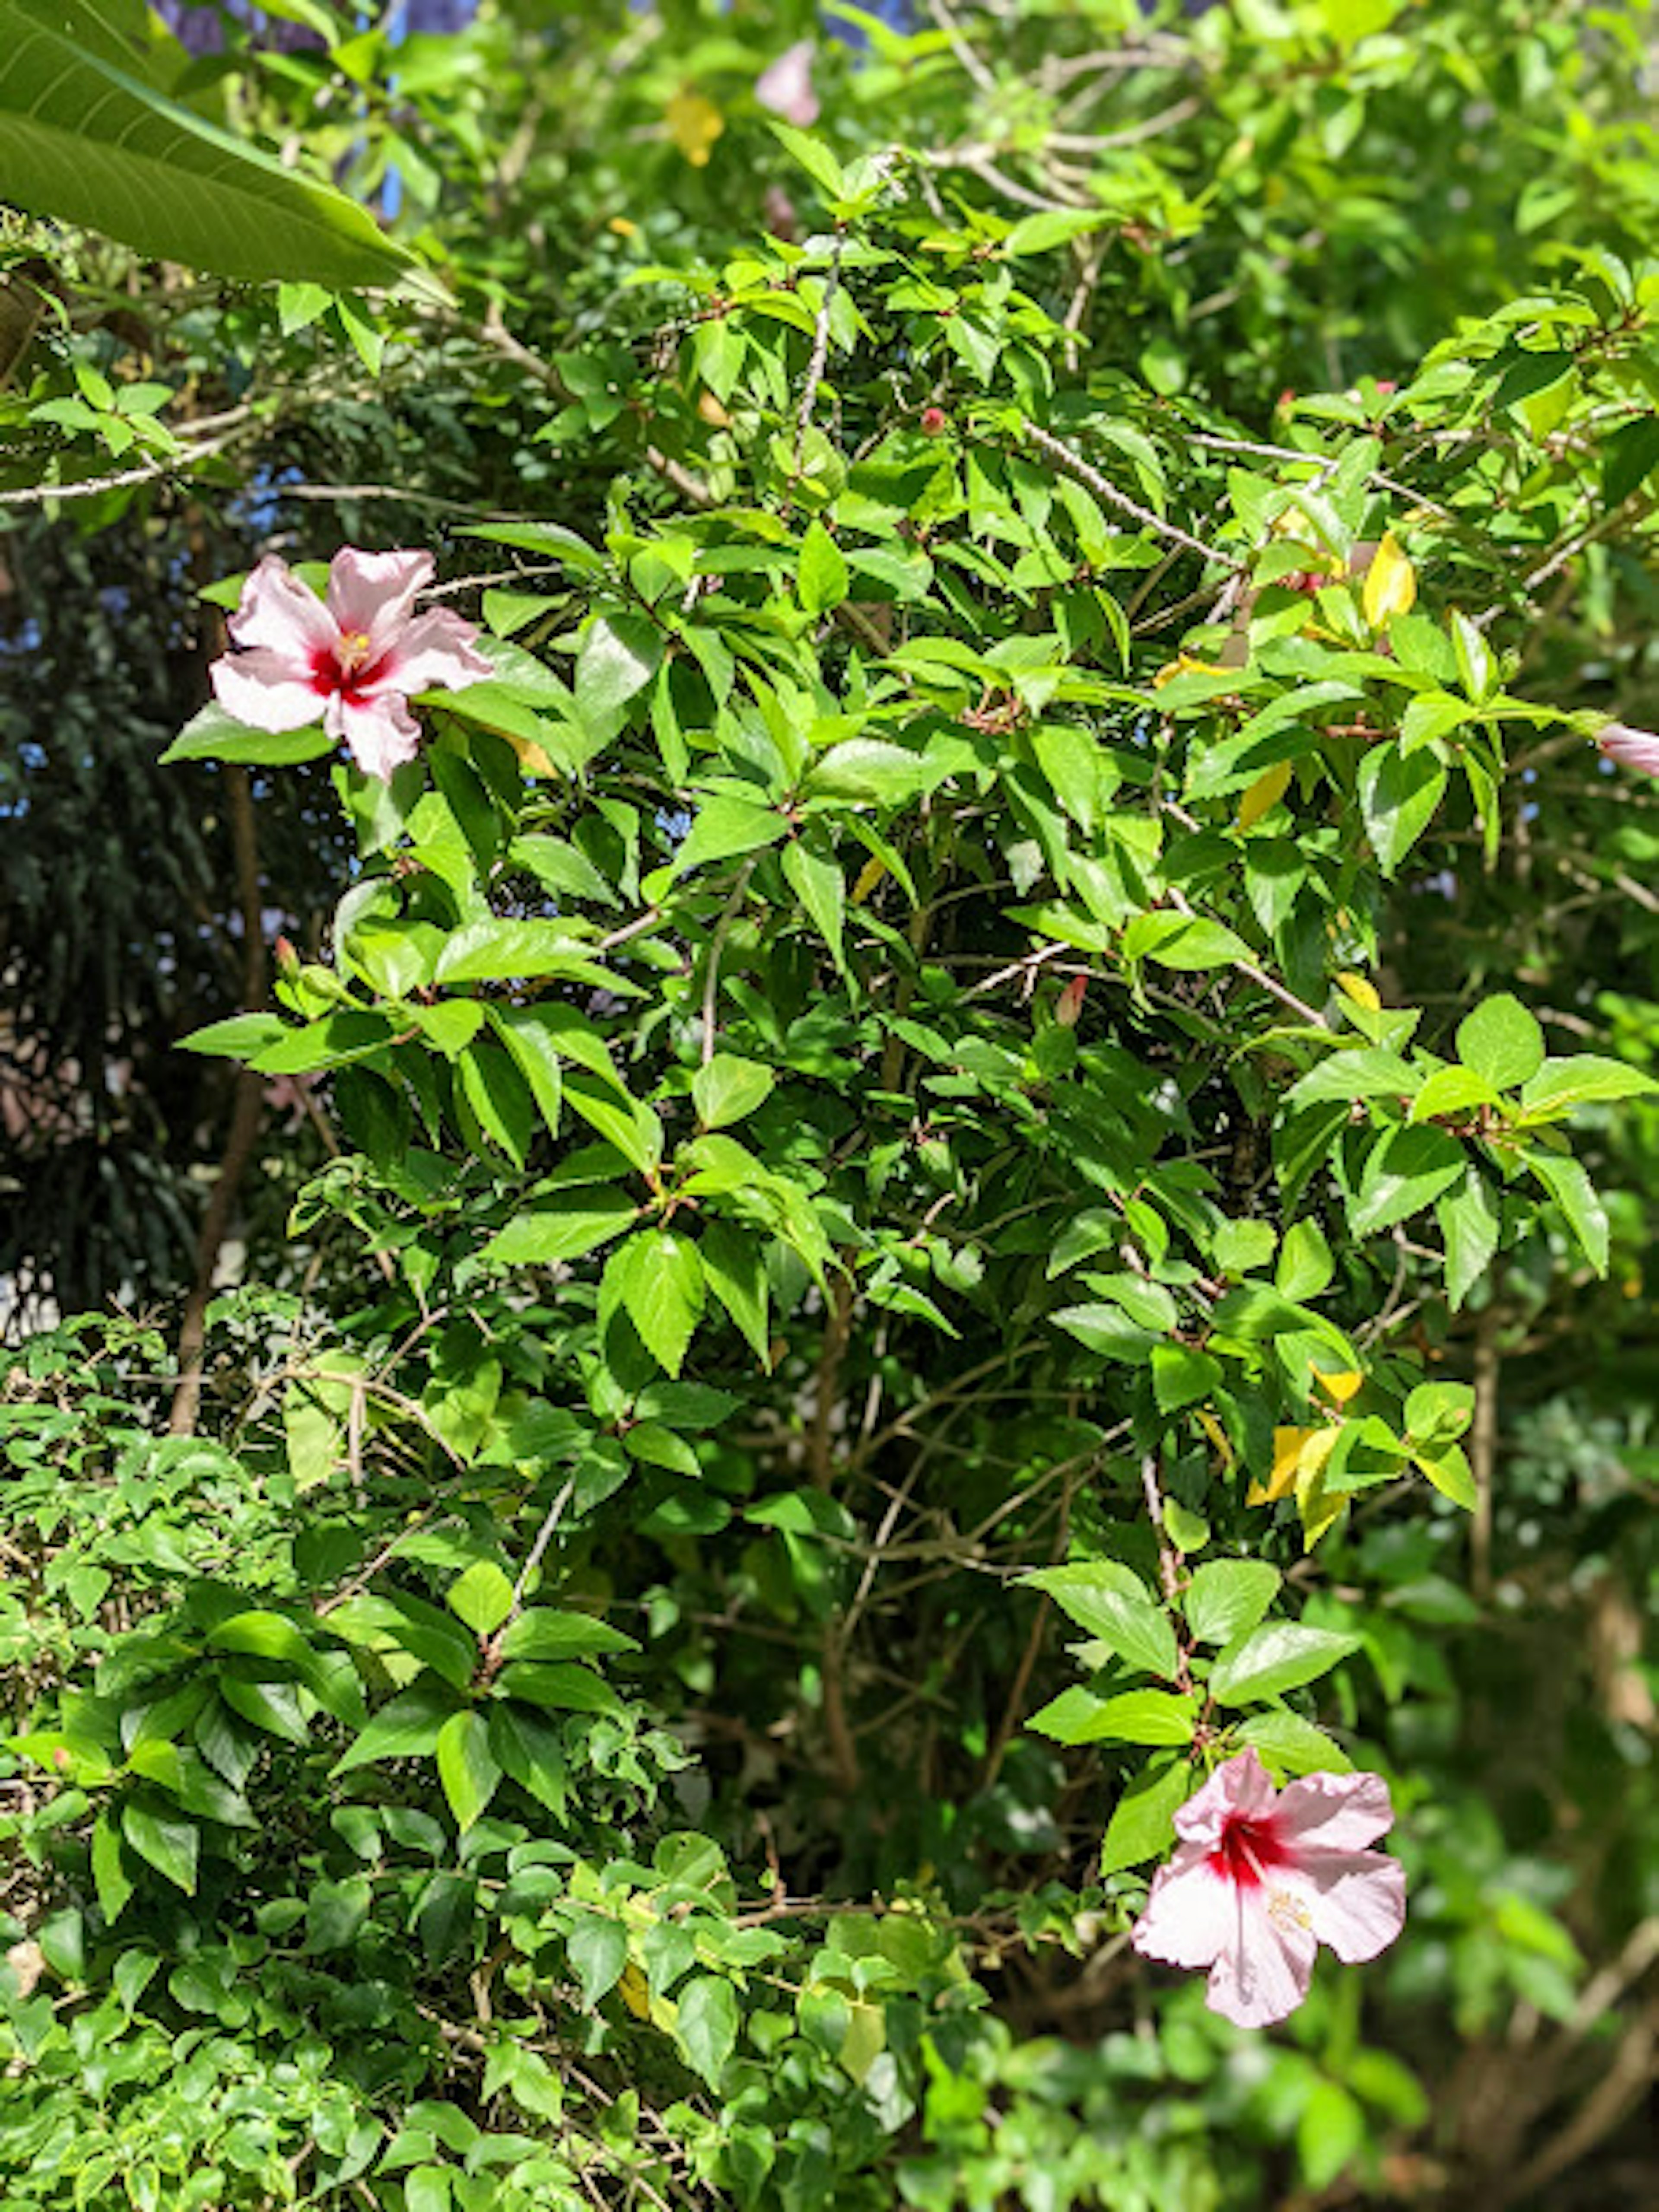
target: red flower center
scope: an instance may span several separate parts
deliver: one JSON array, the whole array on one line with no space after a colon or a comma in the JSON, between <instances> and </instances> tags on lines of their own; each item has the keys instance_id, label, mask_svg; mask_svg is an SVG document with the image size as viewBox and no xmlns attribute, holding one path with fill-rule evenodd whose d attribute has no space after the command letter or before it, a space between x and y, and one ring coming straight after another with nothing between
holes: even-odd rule
<instances>
[{"instance_id":1,"label":"red flower center","mask_svg":"<svg viewBox=\"0 0 1659 2212\"><path fill-rule=\"evenodd\" d=\"M369 694L384 670L386 656L383 654L370 665L366 665L370 643L365 632L343 632L335 647L318 647L312 656L312 688L320 697L340 696L349 704L358 704Z\"/></svg>"},{"instance_id":2,"label":"red flower center","mask_svg":"<svg viewBox=\"0 0 1659 2212\"><path fill-rule=\"evenodd\" d=\"M1257 1887L1271 1868L1287 1863L1291 1856L1281 1841L1272 1817L1255 1818L1234 1814L1224 1819L1220 1839L1210 1854L1211 1869L1237 1887L1247 1890Z\"/></svg>"}]
</instances>

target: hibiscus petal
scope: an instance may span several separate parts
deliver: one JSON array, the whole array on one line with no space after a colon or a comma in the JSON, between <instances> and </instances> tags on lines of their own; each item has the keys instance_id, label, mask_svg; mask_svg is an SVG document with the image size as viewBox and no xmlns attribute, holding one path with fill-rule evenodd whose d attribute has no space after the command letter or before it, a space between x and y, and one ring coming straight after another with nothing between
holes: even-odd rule
<instances>
[{"instance_id":1,"label":"hibiscus petal","mask_svg":"<svg viewBox=\"0 0 1659 2212\"><path fill-rule=\"evenodd\" d=\"M1175 1814L1175 1825L1179 1834L1191 1843L1212 1848L1220 1842L1224 1828L1229 1820L1265 1820L1273 1811L1275 1795L1273 1784L1254 1747L1225 1761L1199 1791Z\"/></svg>"},{"instance_id":2,"label":"hibiscus petal","mask_svg":"<svg viewBox=\"0 0 1659 2212\"><path fill-rule=\"evenodd\" d=\"M415 758L419 749L420 729L401 695L387 692L352 702L339 696L329 700L325 723L330 734L346 742L359 769L389 783L395 769Z\"/></svg>"},{"instance_id":3,"label":"hibiscus petal","mask_svg":"<svg viewBox=\"0 0 1659 2212\"><path fill-rule=\"evenodd\" d=\"M434 610L422 614L403 630L376 672L374 690L389 687L409 696L435 688L458 690L493 675L491 665L474 646L477 632L473 626L449 610Z\"/></svg>"},{"instance_id":4,"label":"hibiscus petal","mask_svg":"<svg viewBox=\"0 0 1659 2212\"><path fill-rule=\"evenodd\" d=\"M1596 741L1601 754L1609 759L1648 774L1659 774L1659 735L1615 722L1607 725L1599 733Z\"/></svg>"},{"instance_id":5,"label":"hibiscus petal","mask_svg":"<svg viewBox=\"0 0 1659 2212\"><path fill-rule=\"evenodd\" d=\"M246 579L239 607L227 623L230 635L239 647L267 648L309 671L319 651L333 652L339 632L327 609L277 556L266 556Z\"/></svg>"},{"instance_id":6,"label":"hibiscus petal","mask_svg":"<svg viewBox=\"0 0 1659 2212\"><path fill-rule=\"evenodd\" d=\"M763 106L798 127L811 127L821 109L811 80L815 43L804 40L790 46L760 75L754 87L756 100Z\"/></svg>"},{"instance_id":7,"label":"hibiscus petal","mask_svg":"<svg viewBox=\"0 0 1659 2212\"><path fill-rule=\"evenodd\" d=\"M1308 1907L1315 1935L1345 1964L1362 1963L1376 1956L1401 1935L1406 1915L1406 1875L1398 1862L1381 1852L1339 1853L1310 1852L1284 1887L1294 1888Z\"/></svg>"},{"instance_id":8,"label":"hibiscus petal","mask_svg":"<svg viewBox=\"0 0 1659 2212\"><path fill-rule=\"evenodd\" d=\"M301 729L322 719L324 704L307 671L279 651L267 647L225 655L213 664L210 672L216 701L226 712L247 726L274 733Z\"/></svg>"},{"instance_id":9,"label":"hibiscus petal","mask_svg":"<svg viewBox=\"0 0 1659 2212\"><path fill-rule=\"evenodd\" d=\"M1259 1891L1234 1891L1237 1917L1230 1942L1217 1957L1208 1978L1206 1999L1207 2007L1240 2027L1254 2028L1275 2024L1297 2008L1307 1995L1316 1952L1316 1936L1300 1912L1285 1910L1285 1896Z\"/></svg>"},{"instance_id":10,"label":"hibiscus petal","mask_svg":"<svg viewBox=\"0 0 1659 2212\"><path fill-rule=\"evenodd\" d=\"M365 660L371 664L388 650L409 620L415 596L431 581L434 571L431 555L423 551L395 551L375 555L347 546L336 553L330 568L328 607L342 632L362 634L370 641Z\"/></svg>"},{"instance_id":11,"label":"hibiscus petal","mask_svg":"<svg viewBox=\"0 0 1659 2212\"><path fill-rule=\"evenodd\" d=\"M1376 1841L1393 1826L1394 1814L1387 1783L1379 1776L1366 1771L1341 1775L1320 1772L1290 1784L1279 1798L1274 1816L1277 1833L1293 1855L1300 1858L1304 1850L1356 1851Z\"/></svg>"},{"instance_id":12,"label":"hibiscus petal","mask_svg":"<svg viewBox=\"0 0 1659 2212\"><path fill-rule=\"evenodd\" d=\"M1209 1966L1236 1936L1237 1923L1237 1892L1234 1884L1212 1869L1206 1854L1194 1846L1182 1846L1153 1879L1146 1906L1132 1932L1132 1945L1141 1955L1172 1966L1192 1968Z\"/></svg>"}]
</instances>

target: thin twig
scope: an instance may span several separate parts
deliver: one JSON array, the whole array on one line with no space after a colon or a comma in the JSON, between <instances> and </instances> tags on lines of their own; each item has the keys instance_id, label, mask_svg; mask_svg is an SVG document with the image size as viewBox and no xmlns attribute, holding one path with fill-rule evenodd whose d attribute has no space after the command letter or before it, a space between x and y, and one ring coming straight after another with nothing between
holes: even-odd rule
<instances>
[{"instance_id":1,"label":"thin twig","mask_svg":"<svg viewBox=\"0 0 1659 2212\"><path fill-rule=\"evenodd\" d=\"M1099 499L1139 523L1145 529L1234 573L1242 573L1245 565L1133 500L1096 468L1047 431L1029 422L1024 427L1024 438L1062 472L1071 476Z\"/></svg>"}]
</instances>

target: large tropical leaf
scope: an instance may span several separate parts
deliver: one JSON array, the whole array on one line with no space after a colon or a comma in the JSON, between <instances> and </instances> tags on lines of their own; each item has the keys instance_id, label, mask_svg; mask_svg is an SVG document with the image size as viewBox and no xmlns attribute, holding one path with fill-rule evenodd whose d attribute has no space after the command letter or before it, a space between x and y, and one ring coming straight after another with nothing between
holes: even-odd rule
<instances>
[{"instance_id":1,"label":"large tropical leaf","mask_svg":"<svg viewBox=\"0 0 1659 2212\"><path fill-rule=\"evenodd\" d=\"M169 100L146 80L146 61L105 0L0 0L0 199L34 215L58 218L97 229L147 252L234 278L307 280L337 289L393 283L415 270L412 258L382 234L367 211L333 188L286 170L272 156L242 143Z\"/></svg>"}]
</instances>

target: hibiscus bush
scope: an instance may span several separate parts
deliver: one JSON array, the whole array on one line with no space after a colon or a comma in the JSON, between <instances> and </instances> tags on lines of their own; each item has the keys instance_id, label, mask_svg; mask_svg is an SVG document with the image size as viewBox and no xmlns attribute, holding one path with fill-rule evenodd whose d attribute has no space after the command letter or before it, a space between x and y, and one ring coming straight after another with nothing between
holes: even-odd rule
<instances>
[{"instance_id":1,"label":"hibiscus bush","mask_svg":"<svg viewBox=\"0 0 1659 2212\"><path fill-rule=\"evenodd\" d=\"M0 1755L6 2203L162 2208L1146 2207L1641 2203L1656 1921L1644 1208L1656 1194L1651 557L1659 452L1646 129L1628 119L1635 10L1325 4L891 11L500 5L441 33L303 9L307 40L104 54L167 176L136 216L114 196L126 108L72 190L47 155L98 119L26 74L8 286L3 643L32 702L1 776L18 851L60 849L107 757L179 830L87 880L123 917L76 1051L38 878L7 892L10 1132L33 1225L9 1257L36 1292L82 1279L43 1203L69 1155L151 1158L182 1233L125 1246L104 1311L15 1308L0 1400L9 1723ZM112 587L89 546L134 564L122 617L172 655L140 714L82 716L72 611ZM206 118L289 147L288 169L221 144L204 184Z\"/></svg>"}]
</instances>

